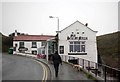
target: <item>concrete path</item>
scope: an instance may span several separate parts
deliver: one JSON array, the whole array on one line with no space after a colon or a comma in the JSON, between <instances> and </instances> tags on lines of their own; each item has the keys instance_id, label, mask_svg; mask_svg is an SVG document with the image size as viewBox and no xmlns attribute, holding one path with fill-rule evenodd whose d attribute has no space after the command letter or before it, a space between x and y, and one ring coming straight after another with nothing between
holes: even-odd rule
<instances>
[{"instance_id":1,"label":"concrete path","mask_svg":"<svg viewBox=\"0 0 120 82\"><path fill-rule=\"evenodd\" d=\"M59 73L57 74L59 74L57 78L55 77L55 73L53 64L49 62L47 62L47 61L43 59L38 59L41 61L46 62L44 63L48 64L49 68L50 66L52 76L52 80L88 80L93 82L91 79L87 78L85 74L81 71L78 71L69 64L63 62L62 65L60 63L59 69Z\"/></svg>"}]
</instances>

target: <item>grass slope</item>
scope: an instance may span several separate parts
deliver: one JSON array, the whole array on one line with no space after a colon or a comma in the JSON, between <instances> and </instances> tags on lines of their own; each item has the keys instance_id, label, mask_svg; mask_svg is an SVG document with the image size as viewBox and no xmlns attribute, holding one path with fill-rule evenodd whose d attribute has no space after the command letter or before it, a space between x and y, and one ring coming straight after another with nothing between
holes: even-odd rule
<instances>
[{"instance_id":1,"label":"grass slope","mask_svg":"<svg viewBox=\"0 0 120 82\"><path fill-rule=\"evenodd\" d=\"M0 34L0 42L1 40L0 44L1 48L0 48L2 51L3 52L7 52L10 47L12 47L13 42L11 41L13 41L12 38L13 37L10 37L6 36L1 33Z\"/></svg>"},{"instance_id":2,"label":"grass slope","mask_svg":"<svg viewBox=\"0 0 120 82\"><path fill-rule=\"evenodd\" d=\"M119 54L120 50L120 43L119 45L120 39L119 40L120 36L120 32L114 32L116 33L112 33L100 36L97 37L97 42L98 54L100 55L103 62L105 64L115 68L120 68L120 65L118 63L120 58Z\"/></svg>"},{"instance_id":3,"label":"grass slope","mask_svg":"<svg viewBox=\"0 0 120 82\"><path fill-rule=\"evenodd\" d=\"M0 53L2 50L2 34L0 32Z\"/></svg>"}]
</instances>

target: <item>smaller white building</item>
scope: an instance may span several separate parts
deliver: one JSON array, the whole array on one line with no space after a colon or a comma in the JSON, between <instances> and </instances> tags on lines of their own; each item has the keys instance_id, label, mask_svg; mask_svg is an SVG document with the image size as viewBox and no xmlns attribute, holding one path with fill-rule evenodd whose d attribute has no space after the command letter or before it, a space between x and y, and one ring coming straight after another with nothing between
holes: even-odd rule
<instances>
[{"instance_id":1,"label":"smaller white building","mask_svg":"<svg viewBox=\"0 0 120 82\"><path fill-rule=\"evenodd\" d=\"M36 54L34 55L39 54L45 54L46 52L46 48L47 40L55 37L56 36L46 35L18 35L20 36L15 36L13 40L13 41L14 52L12 53L20 52L27 53Z\"/></svg>"},{"instance_id":2,"label":"smaller white building","mask_svg":"<svg viewBox=\"0 0 120 82\"><path fill-rule=\"evenodd\" d=\"M58 42L59 54L62 55L67 55L80 58L87 60L92 61L97 63L98 59L97 54L96 36L97 31L94 31L88 27L87 28L87 24L85 25L78 21L75 22L64 29L58 32Z\"/></svg>"}]
</instances>

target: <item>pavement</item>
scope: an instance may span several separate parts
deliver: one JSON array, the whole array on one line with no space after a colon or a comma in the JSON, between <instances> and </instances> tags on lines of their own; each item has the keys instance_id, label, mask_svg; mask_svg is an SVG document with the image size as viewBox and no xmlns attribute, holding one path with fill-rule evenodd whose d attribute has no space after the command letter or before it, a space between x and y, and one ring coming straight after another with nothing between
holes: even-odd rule
<instances>
[{"instance_id":1,"label":"pavement","mask_svg":"<svg viewBox=\"0 0 120 82\"><path fill-rule=\"evenodd\" d=\"M51 79L54 80L88 80L93 82L94 81L88 78L87 77L82 71L77 71L75 68L71 67L73 66L67 63L63 62L61 66L61 63L59 66L59 70L58 77L55 77L55 73L53 63L52 65L51 61L48 61L48 62L44 59L38 59L41 61L45 63L50 67L51 73Z\"/></svg>"}]
</instances>

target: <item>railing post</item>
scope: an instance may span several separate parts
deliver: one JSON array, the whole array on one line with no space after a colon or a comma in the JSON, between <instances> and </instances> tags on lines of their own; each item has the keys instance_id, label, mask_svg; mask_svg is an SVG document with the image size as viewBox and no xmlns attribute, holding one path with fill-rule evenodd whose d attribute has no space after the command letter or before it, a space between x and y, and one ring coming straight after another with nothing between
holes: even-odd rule
<instances>
[{"instance_id":1,"label":"railing post","mask_svg":"<svg viewBox=\"0 0 120 82\"><path fill-rule=\"evenodd\" d=\"M88 73L90 70L89 71L90 68L90 61L88 61Z\"/></svg>"},{"instance_id":2,"label":"railing post","mask_svg":"<svg viewBox=\"0 0 120 82\"><path fill-rule=\"evenodd\" d=\"M106 82L106 66L104 66L104 81Z\"/></svg>"},{"instance_id":3,"label":"railing post","mask_svg":"<svg viewBox=\"0 0 120 82\"><path fill-rule=\"evenodd\" d=\"M83 60L83 70L84 68L84 58Z\"/></svg>"},{"instance_id":4,"label":"railing post","mask_svg":"<svg viewBox=\"0 0 120 82\"><path fill-rule=\"evenodd\" d=\"M66 61L66 55L65 57L65 63Z\"/></svg>"},{"instance_id":5,"label":"railing post","mask_svg":"<svg viewBox=\"0 0 120 82\"><path fill-rule=\"evenodd\" d=\"M118 71L118 82L120 82L120 71Z\"/></svg>"},{"instance_id":6,"label":"railing post","mask_svg":"<svg viewBox=\"0 0 120 82\"><path fill-rule=\"evenodd\" d=\"M96 72L95 70L95 74L97 77L98 67L97 65L99 64L95 63L96 67L95 65Z\"/></svg>"},{"instance_id":7,"label":"railing post","mask_svg":"<svg viewBox=\"0 0 120 82\"><path fill-rule=\"evenodd\" d=\"M79 63L78 63L80 66L80 58L78 58Z\"/></svg>"}]
</instances>

